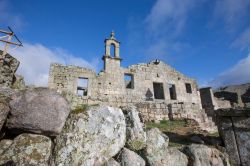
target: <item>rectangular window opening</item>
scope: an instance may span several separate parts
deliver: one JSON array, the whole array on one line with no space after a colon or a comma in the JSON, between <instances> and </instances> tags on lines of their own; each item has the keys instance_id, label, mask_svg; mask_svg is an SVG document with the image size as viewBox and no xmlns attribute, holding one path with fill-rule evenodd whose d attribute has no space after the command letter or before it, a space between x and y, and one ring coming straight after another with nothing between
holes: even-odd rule
<instances>
[{"instance_id":1,"label":"rectangular window opening","mask_svg":"<svg viewBox=\"0 0 250 166\"><path fill-rule=\"evenodd\" d=\"M164 92L163 83L155 83L154 81L153 85L154 93L154 98L157 99L165 99L164 94Z\"/></svg>"},{"instance_id":2,"label":"rectangular window opening","mask_svg":"<svg viewBox=\"0 0 250 166\"><path fill-rule=\"evenodd\" d=\"M175 85L173 84L169 84L169 88L170 98L172 100L177 100L176 89Z\"/></svg>"},{"instance_id":3,"label":"rectangular window opening","mask_svg":"<svg viewBox=\"0 0 250 166\"><path fill-rule=\"evenodd\" d=\"M188 93L192 93L192 88L190 83L185 83L186 91Z\"/></svg>"},{"instance_id":4,"label":"rectangular window opening","mask_svg":"<svg viewBox=\"0 0 250 166\"><path fill-rule=\"evenodd\" d=\"M132 74L124 74L125 86L127 89L134 89L134 79Z\"/></svg>"},{"instance_id":5,"label":"rectangular window opening","mask_svg":"<svg viewBox=\"0 0 250 166\"><path fill-rule=\"evenodd\" d=\"M88 78L83 78L79 77L77 81L77 92L78 96L87 96L88 92Z\"/></svg>"}]
</instances>

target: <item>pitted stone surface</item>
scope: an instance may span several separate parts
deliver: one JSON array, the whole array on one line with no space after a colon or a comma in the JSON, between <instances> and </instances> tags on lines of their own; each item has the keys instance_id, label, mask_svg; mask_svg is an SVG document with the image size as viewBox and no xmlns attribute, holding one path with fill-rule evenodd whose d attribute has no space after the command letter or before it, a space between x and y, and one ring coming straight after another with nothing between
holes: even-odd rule
<instances>
[{"instance_id":1,"label":"pitted stone surface","mask_svg":"<svg viewBox=\"0 0 250 166\"><path fill-rule=\"evenodd\" d=\"M0 155L3 155L6 150L12 145L13 141L11 140L3 139L5 140L1 140L0 143Z\"/></svg>"},{"instance_id":2,"label":"pitted stone surface","mask_svg":"<svg viewBox=\"0 0 250 166\"><path fill-rule=\"evenodd\" d=\"M227 154L223 153L218 150L214 148L211 148L207 146L198 144L192 144L184 148L184 150L185 154L189 157L190 161L190 163L194 166L212 166L210 165L217 166L230 166L229 159Z\"/></svg>"},{"instance_id":3,"label":"pitted stone surface","mask_svg":"<svg viewBox=\"0 0 250 166\"><path fill-rule=\"evenodd\" d=\"M132 151L126 148L123 148L120 153L119 156L119 158L118 159L122 166L145 166L146 163L145 162L142 157L139 156L139 155Z\"/></svg>"},{"instance_id":4,"label":"pitted stone surface","mask_svg":"<svg viewBox=\"0 0 250 166\"><path fill-rule=\"evenodd\" d=\"M22 134L20 135L14 139L13 143L10 141L1 141L0 144L6 143L5 144L5 146L0 148L4 148L4 150L0 156L0 165L3 164L11 163L18 166L25 165L41 166L48 165L49 163L49 158L51 154L52 144L51 140L47 137L41 135L29 134Z\"/></svg>"},{"instance_id":5,"label":"pitted stone surface","mask_svg":"<svg viewBox=\"0 0 250 166\"><path fill-rule=\"evenodd\" d=\"M70 111L68 101L58 93L53 90L46 88L35 88L31 89L22 90L17 93L14 93L11 97L10 106L11 110L10 111L10 115L7 120L6 126L10 129L16 129L26 131L30 131L36 133L40 133L53 136L59 134L62 129Z\"/></svg>"},{"instance_id":6,"label":"pitted stone surface","mask_svg":"<svg viewBox=\"0 0 250 166\"><path fill-rule=\"evenodd\" d=\"M74 113L74 111L71 113L66 123L62 132L56 139L56 142L53 165L82 165L87 166L100 165L105 163L112 157L118 153L125 143L126 138L126 127L124 115L120 109L106 106L95 106L81 112Z\"/></svg>"},{"instance_id":7,"label":"pitted stone surface","mask_svg":"<svg viewBox=\"0 0 250 166\"><path fill-rule=\"evenodd\" d=\"M144 132L143 126L143 122L142 124L139 117L139 113L134 106L130 106L128 107L124 107L120 108L122 109L125 116L126 124L126 139L127 137L126 145L132 150L140 150L146 146L146 132Z\"/></svg>"},{"instance_id":8,"label":"pitted stone surface","mask_svg":"<svg viewBox=\"0 0 250 166\"><path fill-rule=\"evenodd\" d=\"M168 137L160 132L159 129L155 128L151 129L152 130L147 131L147 145L143 152L143 155L146 157L147 163L150 166L187 166L188 162L186 155L179 151L178 149L174 148L169 148L168 145L168 141L169 141Z\"/></svg>"}]
</instances>

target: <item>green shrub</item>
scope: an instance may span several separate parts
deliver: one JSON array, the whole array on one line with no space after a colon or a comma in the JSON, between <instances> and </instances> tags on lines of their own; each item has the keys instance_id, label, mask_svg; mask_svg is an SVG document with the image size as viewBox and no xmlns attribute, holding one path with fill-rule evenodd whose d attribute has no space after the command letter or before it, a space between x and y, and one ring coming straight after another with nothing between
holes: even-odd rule
<instances>
[{"instance_id":1,"label":"green shrub","mask_svg":"<svg viewBox=\"0 0 250 166\"><path fill-rule=\"evenodd\" d=\"M160 123L156 123L150 122L146 123L146 128L155 128L155 127L160 129L163 130L169 130L176 127L184 127L186 123L184 120L161 120Z\"/></svg>"},{"instance_id":2,"label":"green shrub","mask_svg":"<svg viewBox=\"0 0 250 166\"><path fill-rule=\"evenodd\" d=\"M89 107L89 105L85 104L84 104L77 106L73 111L72 109L72 113L75 114L84 113Z\"/></svg>"},{"instance_id":3,"label":"green shrub","mask_svg":"<svg viewBox=\"0 0 250 166\"><path fill-rule=\"evenodd\" d=\"M79 105L73 110L72 111L73 114L85 113L88 108L93 107L99 106L99 104L94 104L90 105L86 104L82 104L80 105Z\"/></svg>"}]
</instances>

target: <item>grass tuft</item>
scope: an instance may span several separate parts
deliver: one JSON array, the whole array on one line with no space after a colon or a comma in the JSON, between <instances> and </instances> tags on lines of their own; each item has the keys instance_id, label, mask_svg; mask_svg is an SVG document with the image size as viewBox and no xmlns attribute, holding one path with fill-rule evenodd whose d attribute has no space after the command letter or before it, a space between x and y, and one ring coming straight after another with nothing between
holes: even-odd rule
<instances>
[{"instance_id":1,"label":"grass tuft","mask_svg":"<svg viewBox=\"0 0 250 166\"><path fill-rule=\"evenodd\" d=\"M89 105L85 104L83 104L78 106L73 110L72 111L73 114L77 114L86 112L86 111L89 107Z\"/></svg>"},{"instance_id":2,"label":"grass tuft","mask_svg":"<svg viewBox=\"0 0 250 166\"><path fill-rule=\"evenodd\" d=\"M187 123L183 120L172 120L174 121L166 120L161 120L160 123L158 123L150 122L146 123L146 128L150 129L153 128L158 128L163 131L168 131L174 129L172 128L180 127L184 127L186 124Z\"/></svg>"}]
</instances>

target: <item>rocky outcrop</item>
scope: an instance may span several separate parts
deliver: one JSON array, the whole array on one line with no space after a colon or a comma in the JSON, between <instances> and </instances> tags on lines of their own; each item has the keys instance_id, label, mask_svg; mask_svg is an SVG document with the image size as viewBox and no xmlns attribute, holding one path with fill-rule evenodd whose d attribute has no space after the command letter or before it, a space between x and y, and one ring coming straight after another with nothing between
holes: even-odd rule
<instances>
[{"instance_id":1,"label":"rocky outcrop","mask_svg":"<svg viewBox=\"0 0 250 166\"><path fill-rule=\"evenodd\" d=\"M54 165L82 165L86 166L99 165L103 164L113 156L116 155L125 144L126 136L126 127L124 115L120 109L106 106L98 106L92 107L86 110L82 109L83 110L78 109L72 112L67 120L63 130L61 134L56 138L56 144L54 154L54 159L53 161Z\"/></svg>"},{"instance_id":2,"label":"rocky outcrop","mask_svg":"<svg viewBox=\"0 0 250 166\"><path fill-rule=\"evenodd\" d=\"M131 166L185 166L189 165L200 166L229 166L228 155L216 149L204 145L192 144L183 148L181 151L173 147L168 147L169 138L158 129L154 128L147 131L144 136L143 124L141 124L138 114L134 108L130 107L123 108L123 113L121 109L105 106L87 106L85 105L72 110L60 134L56 136L52 153L52 143L49 137L33 134L22 134L18 136L13 140L9 140L5 139L0 141L0 165L49 165L53 166L62 165L72 166L76 165L93 166ZM9 109L8 102L10 99L10 108L17 108L16 111L29 108L31 113L32 108L37 111L41 107L37 103L44 98L38 95L44 96L43 88L34 94L26 91L34 91L28 90L17 92L9 93L13 91L4 90L0 88L0 92L8 96L6 102ZM47 134L43 128L38 130L36 125L31 125L28 131L41 131L42 134ZM138 144L144 146L130 146L131 141L142 140L145 144ZM41 114L36 113L31 124L36 122L36 119L44 117L44 112ZM14 100L23 101L16 103L22 105L13 107ZM44 97L46 102L51 95ZM29 113L24 111L25 115L32 117L32 115L26 115ZM48 107L56 109L56 105ZM32 100L38 96L39 100ZM41 110L46 109L42 106ZM192 138L198 143L197 139ZM37 124L42 123L39 120ZM23 92L23 95L18 94ZM54 92L51 96L54 97ZM16 128L21 130L23 128ZM25 121L29 120L24 118Z\"/></svg>"},{"instance_id":3,"label":"rocky outcrop","mask_svg":"<svg viewBox=\"0 0 250 166\"><path fill-rule=\"evenodd\" d=\"M160 132L159 129L155 128L152 129L148 131L147 132L147 145L145 150L144 151L144 155L147 160L149 166L159 166L157 165L165 166L177 166L175 165L182 166L187 166L188 162L187 157L181 152L177 149L173 148L168 148L168 141L169 141L168 137Z\"/></svg>"},{"instance_id":4,"label":"rocky outcrop","mask_svg":"<svg viewBox=\"0 0 250 166\"><path fill-rule=\"evenodd\" d=\"M11 109L9 118L7 120L7 125L6 123L7 128L14 130L29 131L29 132L40 133L53 136L59 134L62 129L70 111L68 103L61 95L54 91L46 88L33 88L35 89L30 89L19 91L18 93L14 93L11 97L10 106Z\"/></svg>"},{"instance_id":5,"label":"rocky outcrop","mask_svg":"<svg viewBox=\"0 0 250 166\"><path fill-rule=\"evenodd\" d=\"M126 124L126 136L127 140L126 141L126 145L129 149L134 150L140 150L146 146L146 134L143 129L143 123L141 123L139 116L139 112L137 111L135 107L129 106L131 107L123 107L122 109L125 116Z\"/></svg>"},{"instance_id":6,"label":"rocky outcrop","mask_svg":"<svg viewBox=\"0 0 250 166\"><path fill-rule=\"evenodd\" d=\"M13 83L15 78L15 75L14 75L19 66L20 62L16 59L10 55L8 54L6 54L4 58L5 59L1 59L0 57L0 86L10 87ZM0 55L2 55L2 51L0 49Z\"/></svg>"},{"instance_id":7,"label":"rocky outcrop","mask_svg":"<svg viewBox=\"0 0 250 166\"><path fill-rule=\"evenodd\" d=\"M230 166L228 155L219 151L219 150L204 145L196 144L192 144L184 148L184 150L185 154L189 157L190 161L190 164L194 166L212 166L210 165L217 166Z\"/></svg>"},{"instance_id":8,"label":"rocky outcrop","mask_svg":"<svg viewBox=\"0 0 250 166\"><path fill-rule=\"evenodd\" d=\"M2 164L23 165L32 165L37 166L42 165L40 166L48 165L49 163L49 158L51 154L52 144L51 140L47 137L39 135L31 134L22 134L20 135L14 139L13 143L9 140L4 140L0 142L1 146L3 144L0 148L2 152L0 156L0 165Z\"/></svg>"},{"instance_id":9,"label":"rocky outcrop","mask_svg":"<svg viewBox=\"0 0 250 166\"><path fill-rule=\"evenodd\" d=\"M118 159L122 166L145 166L146 163L145 162L139 155L132 151L126 148L123 148L121 151L121 152L118 157L119 157Z\"/></svg>"}]
</instances>

